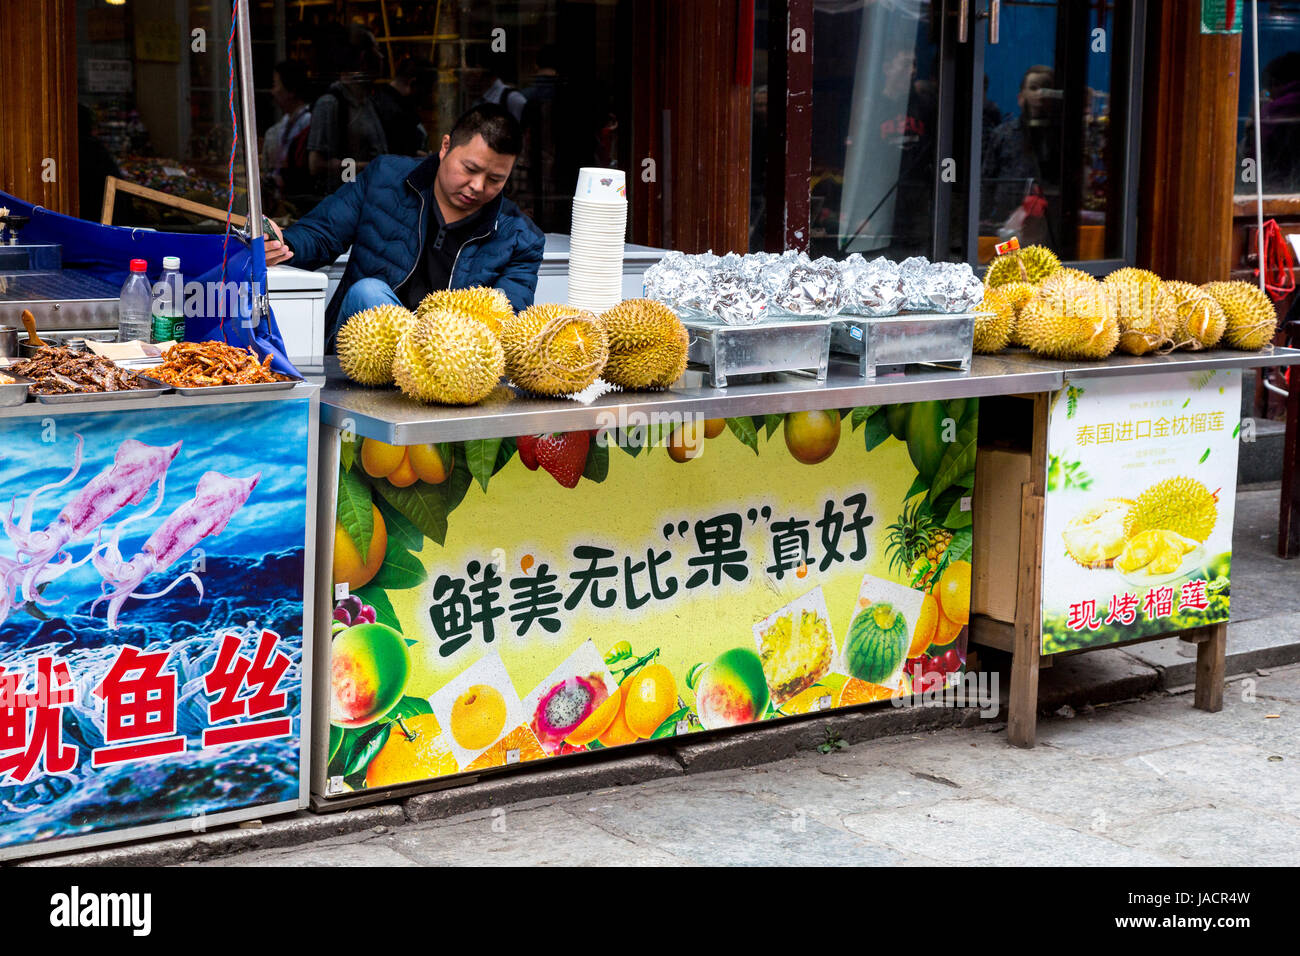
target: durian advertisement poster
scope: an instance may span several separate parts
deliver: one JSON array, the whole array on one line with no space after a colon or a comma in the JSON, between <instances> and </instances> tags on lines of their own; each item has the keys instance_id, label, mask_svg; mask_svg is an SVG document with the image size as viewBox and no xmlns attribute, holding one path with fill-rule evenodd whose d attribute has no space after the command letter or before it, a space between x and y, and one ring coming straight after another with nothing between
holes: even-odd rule
<instances>
[{"instance_id":1,"label":"durian advertisement poster","mask_svg":"<svg viewBox=\"0 0 1300 956\"><path fill-rule=\"evenodd\" d=\"M1054 395L1049 422L1047 495L1045 501L1041 653L1048 654L1165 634L1228 620L1232 537L1240 426L1241 372L1212 370L1078 380Z\"/></svg>"},{"instance_id":2,"label":"durian advertisement poster","mask_svg":"<svg viewBox=\"0 0 1300 956\"><path fill-rule=\"evenodd\" d=\"M708 420L690 419L611 429L402 447L342 435L333 570L335 586L327 681L328 751L317 764L316 791L324 797L424 780L941 689L962 677L969 614L977 402L960 400Z\"/></svg>"}]
</instances>

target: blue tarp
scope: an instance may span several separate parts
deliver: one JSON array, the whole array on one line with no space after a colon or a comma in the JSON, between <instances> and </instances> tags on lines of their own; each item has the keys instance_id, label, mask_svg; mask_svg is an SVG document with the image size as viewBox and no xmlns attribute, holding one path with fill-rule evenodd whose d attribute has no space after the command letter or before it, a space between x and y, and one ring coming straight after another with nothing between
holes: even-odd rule
<instances>
[{"instance_id":1,"label":"blue tarp","mask_svg":"<svg viewBox=\"0 0 1300 956\"><path fill-rule=\"evenodd\" d=\"M32 217L21 233L24 243L60 243L64 268L85 273L119 287L126 279L131 258L144 258L148 263L148 274L154 282L161 277L163 256L179 256L186 283L197 281L207 289L222 281L223 237L219 235L191 235L103 225L66 216L29 203L0 191L0 206L7 206L12 214ZM226 301L234 304L234 312L226 315L223 321L213 304L221 297L205 294L199 315L186 310L186 338L190 341L223 340L238 347L252 347L260 358L273 355L272 368L287 374L299 374L286 356L284 344L273 314L269 312L259 327L250 329L251 304L247 295ZM245 289L256 275L258 289L266 290L266 271L263 240L257 240L252 249L234 234L228 240L224 282L244 284Z\"/></svg>"}]
</instances>

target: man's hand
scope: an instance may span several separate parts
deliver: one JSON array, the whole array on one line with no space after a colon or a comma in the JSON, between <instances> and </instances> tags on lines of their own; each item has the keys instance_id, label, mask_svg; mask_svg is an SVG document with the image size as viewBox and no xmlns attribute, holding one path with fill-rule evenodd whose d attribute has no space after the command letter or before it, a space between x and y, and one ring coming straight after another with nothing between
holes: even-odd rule
<instances>
[{"instance_id":1,"label":"man's hand","mask_svg":"<svg viewBox=\"0 0 1300 956\"><path fill-rule=\"evenodd\" d=\"M293 257L293 253L284 240L278 225L268 218L266 222L270 225L271 233L266 235L265 248L266 262L269 267L285 262Z\"/></svg>"}]
</instances>

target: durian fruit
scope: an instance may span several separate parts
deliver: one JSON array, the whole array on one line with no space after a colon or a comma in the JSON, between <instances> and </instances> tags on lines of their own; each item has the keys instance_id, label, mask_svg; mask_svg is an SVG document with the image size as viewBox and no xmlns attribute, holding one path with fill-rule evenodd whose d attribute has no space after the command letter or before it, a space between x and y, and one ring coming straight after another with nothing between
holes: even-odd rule
<instances>
[{"instance_id":1,"label":"durian fruit","mask_svg":"<svg viewBox=\"0 0 1300 956\"><path fill-rule=\"evenodd\" d=\"M1198 542L1170 530L1148 530L1137 535L1127 543L1122 553L1114 562L1115 568L1128 573L1143 569L1150 575L1168 574L1178 570L1185 556L1198 546Z\"/></svg>"},{"instance_id":2,"label":"durian fruit","mask_svg":"<svg viewBox=\"0 0 1300 956\"><path fill-rule=\"evenodd\" d=\"M1095 284L1098 280L1093 276L1076 268L1062 267L1054 272L1038 286L1040 291L1048 291L1069 285L1078 283Z\"/></svg>"},{"instance_id":3,"label":"durian fruit","mask_svg":"<svg viewBox=\"0 0 1300 956\"><path fill-rule=\"evenodd\" d=\"M1128 499L1112 498L1103 501L1081 512L1071 519L1062 533L1066 552L1076 563L1088 568L1109 568L1125 547L1125 519L1134 502Z\"/></svg>"},{"instance_id":4,"label":"durian fruit","mask_svg":"<svg viewBox=\"0 0 1300 956\"><path fill-rule=\"evenodd\" d=\"M1177 322L1177 308L1175 298L1163 289L1160 277L1150 271L1126 267L1111 273L1102 282L1111 298L1112 308L1120 328L1119 350L1134 355L1144 355L1171 345Z\"/></svg>"},{"instance_id":5,"label":"durian fruit","mask_svg":"<svg viewBox=\"0 0 1300 956\"><path fill-rule=\"evenodd\" d=\"M403 307L392 305L379 305L351 316L340 329L337 339L337 351L343 372L352 380L365 385L385 385L393 383L392 365L399 340L415 322L415 316Z\"/></svg>"},{"instance_id":6,"label":"durian fruit","mask_svg":"<svg viewBox=\"0 0 1300 956\"><path fill-rule=\"evenodd\" d=\"M400 342L393 365L394 379L403 393L422 402L461 405L476 404L493 391L504 372L504 354L500 342L485 324L453 312L430 310L417 321Z\"/></svg>"},{"instance_id":7,"label":"durian fruit","mask_svg":"<svg viewBox=\"0 0 1300 956\"><path fill-rule=\"evenodd\" d=\"M1223 337L1223 343L1233 348L1244 350L1259 350L1272 341L1278 320L1276 310L1270 298L1254 284L1239 280L1207 283L1200 287L1214 298L1223 310L1226 318L1226 325Z\"/></svg>"},{"instance_id":8,"label":"durian fruit","mask_svg":"<svg viewBox=\"0 0 1300 956\"><path fill-rule=\"evenodd\" d=\"M1016 322L1016 312L1010 296L1003 292L1003 287L985 289L982 301L976 310L973 349L976 353L991 354L1000 352L1007 347Z\"/></svg>"},{"instance_id":9,"label":"durian fruit","mask_svg":"<svg viewBox=\"0 0 1300 956\"><path fill-rule=\"evenodd\" d=\"M541 395L567 395L583 390L601 374L609 357L608 337L603 325L592 313L568 305L544 304L532 306L505 323L502 328L501 341L504 348L507 376L521 389Z\"/></svg>"},{"instance_id":10,"label":"durian fruit","mask_svg":"<svg viewBox=\"0 0 1300 956\"><path fill-rule=\"evenodd\" d=\"M417 317L423 318L429 311L442 310L457 313L481 322L499 336L503 323L513 317L515 313L507 296L500 290L490 287L479 286L465 289L435 291L425 296L418 306L416 312Z\"/></svg>"},{"instance_id":11,"label":"durian fruit","mask_svg":"<svg viewBox=\"0 0 1300 956\"><path fill-rule=\"evenodd\" d=\"M995 287L1014 281L1024 281L1036 284L1041 282L1061 267L1060 259L1049 249L1043 246L1032 245L1020 250L995 257L987 268L984 278L986 286Z\"/></svg>"},{"instance_id":12,"label":"durian fruit","mask_svg":"<svg viewBox=\"0 0 1300 956\"><path fill-rule=\"evenodd\" d=\"M1111 311L1109 299L1099 288L1080 283L1040 294L1021 310L1017 323L1018 335L1021 341L1035 353L1047 357L1065 359L1103 359L1113 352L1119 337L1118 325Z\"/></svg>"},{"instance_id":13,"label":"durian fruit","mask_svg":"<svg viewBox=\"0 0 1300 956\"><path fill-rule=\"evenodd\" d=\"M1217 520L1217 496L1213 494L1198 480L1183 475L1161 481L1147 489L1138 497L1125 519L1125 536L1130 539L1148 530L1169 530L1202 544L1210 536Z\"/></svg>"},{"instance_id":14,"label":"durian fruit","mask_svg":"<svg viewBox=\"0 0 1300 956\"><path fill-rule=\"evenodd\" d=\"M1176 304L1176 327L1173 336L1176 347L1194 350L1213 348L1222 338L1226 325L1226 317L1215 299L1194 284L1180 281L1165 281L1162 286L1173 298Z\"/></svg>"},{"instance_id":15,"label":"durian fruit","mask_svg":"<svg viewBox=\"0 0 1300 956\"><path fill-rule=\"evenodd\" d=\"M674 311L662 302L642 298L622 301L601 315L600 320L608 336L609 356L601 377L612 384L631 389L666 388L678 380L686 369L689 334Z\"/></svg>"},{"instance_id":16,"label":"durian fruit","mask_svg":"<svg viewBox=\"0 0 1300 956\"><path fill-rule=\"evenodd\" d=\"M1017 319L1024 306L1038 294L1038 287L1031 283L1018 280L998 286L998 291L1007 296L1015 311ZM1018 346L1023 345L1019 338L1017 324L1013 323L1009 339L1009 344Z\"/></svg>"}]
</instances>

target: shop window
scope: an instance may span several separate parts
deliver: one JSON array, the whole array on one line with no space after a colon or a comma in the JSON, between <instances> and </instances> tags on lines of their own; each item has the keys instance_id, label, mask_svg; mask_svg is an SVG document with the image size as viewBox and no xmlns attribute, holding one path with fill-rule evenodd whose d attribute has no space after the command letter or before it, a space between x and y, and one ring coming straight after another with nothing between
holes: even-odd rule
<instances>
[{"instance_id":1,"label":"shop window","mask_svg":"<svg viewBox=\"0 0 1300 956\"><path fill-rule=\"evenodd\" d=\"M525 146L506 191L545 231L567 233L577 169L593 165L629 166L632 87L627 55L630 0L599 4L574 0L339 0L253 0L253 65L265 211L284 223L300 217L380 154L426 155L435 151L457 116L480 101L502 102L523 124ZM104 176L109 175L225 210L231 148L227 48L231 19L229 0L78 0L77 56L83 175L82 216L100 217ZM113 222L179 230L220 231L223 223L119 193ZM236 157L236 213L247 208L241 147Z\"/></svg>"},{"instance_id":2,"label":"shop window","mask_svg":"<svg viewBox=\"0 0 1300 956\"><path fill-rule=\"evenodd\" d=\"M1300 3L1260 0L1258 22L1261 162L1256 163L1253 95L1255 63L1250 34L1252 20L1247 3L1238 106L1238 171L1235 194L1253 196L1260 184L1267 195L1300 193ZM1254 181L1257 170L1261 183Z\"/></svg>"}]
</instances>

